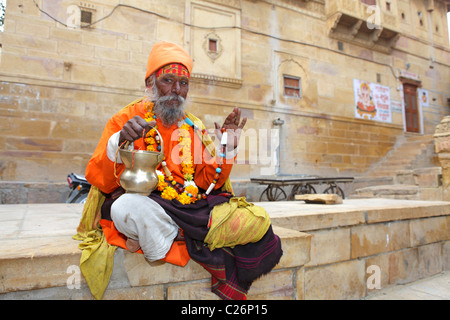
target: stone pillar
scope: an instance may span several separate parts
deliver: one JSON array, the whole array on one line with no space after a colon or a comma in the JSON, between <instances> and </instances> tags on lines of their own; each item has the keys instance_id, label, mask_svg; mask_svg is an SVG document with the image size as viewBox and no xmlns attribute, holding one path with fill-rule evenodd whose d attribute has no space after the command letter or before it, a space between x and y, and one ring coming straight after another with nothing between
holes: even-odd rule
<instances>
[{"instance_id":1,"label":"stone pillar","mask_svg":"<svg viewBox=\"0 0 450 320\"><path fill-rule=\"evenodd\" d=\"M439 160L442 168L442 185L443 191L442 193L444 201L450 201L450 116L446 116L440 123L436 128L434 136L435 142L435 150L438 155Z\"/></svg>"}]
</instances>

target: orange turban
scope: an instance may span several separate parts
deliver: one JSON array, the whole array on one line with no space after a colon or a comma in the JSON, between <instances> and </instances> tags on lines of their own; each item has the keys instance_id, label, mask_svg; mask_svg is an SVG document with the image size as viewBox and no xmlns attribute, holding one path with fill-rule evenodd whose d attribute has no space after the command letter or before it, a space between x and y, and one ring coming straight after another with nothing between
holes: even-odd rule
<instances>
[{"instance_id":1,"label":"orange turban","mask_svg":"<svg viewBox=\"0 0 450 320\"><path fill-rule=\"evenodd\" d=\"M159 69L164 66L171 63L179 63L184 65L188 70L190 74L193 67L193 62L188 52L181 47L173 43L162 41L154 45L150 53L147 64L147 71L145 76L145 80L152 74Z\"/></svg>"}]
</instances>

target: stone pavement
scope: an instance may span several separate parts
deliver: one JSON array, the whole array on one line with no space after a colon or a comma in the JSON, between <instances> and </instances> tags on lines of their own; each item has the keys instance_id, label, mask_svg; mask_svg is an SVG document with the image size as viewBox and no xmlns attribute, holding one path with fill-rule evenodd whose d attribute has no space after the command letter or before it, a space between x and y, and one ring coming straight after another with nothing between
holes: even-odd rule
<instances>
[{"instance_id":1,"label":"stone pavement","mask_svg":"<svg viewBox=\"0 0 450 320\"><path fill-rule=\"evenodd\" d=\"M364 298L364 300L450 300L450 271L444 271L442 273L404 285L397 285L391 288L383 289Z\"/></svg>"}]
</instances>

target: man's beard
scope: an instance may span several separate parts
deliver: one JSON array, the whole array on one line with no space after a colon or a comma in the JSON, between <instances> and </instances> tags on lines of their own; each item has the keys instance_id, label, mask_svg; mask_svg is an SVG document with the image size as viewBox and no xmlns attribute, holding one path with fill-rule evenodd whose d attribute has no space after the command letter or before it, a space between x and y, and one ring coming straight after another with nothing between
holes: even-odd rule
<instances>
[{"instance_id":1,"label":"man's beard","mask_svg":"<svg viewBox=\"0 0 450 320\"><path fill-rule=\"evenodd\" d=\"M155 85L151 88L147 88L146 93L146 100L150 101L154 101L153 112L162 122L164 126L169 127L176 123L180 120L184 118L185 110L184 111L185 103L185 99L177 94L172 94L174 95L160 97Z\"/></svg>"},{"instance_id":2,"label":"man's beard","mask_svg":"<svg viewBox=\"0 0 450 320\"><path fill-rule=\"evenodd\" d=\"M184 109L185 105L185 99L177 94L172 94L174 95L161 97L157 99L154 105L153 110L154 114L159 118L160 118L162 122L165 127L169 127L174 124L183 119L185 113Z\"/></svg>"}]
</instances>

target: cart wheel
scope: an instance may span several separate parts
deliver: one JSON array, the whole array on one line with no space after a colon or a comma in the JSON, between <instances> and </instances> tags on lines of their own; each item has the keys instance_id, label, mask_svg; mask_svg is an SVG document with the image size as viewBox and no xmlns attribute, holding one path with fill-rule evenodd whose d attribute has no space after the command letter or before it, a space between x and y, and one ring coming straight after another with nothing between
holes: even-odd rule
<instances>
[{"instance_id":1,"label":"cart wheel","mask_svg":"<svg viewBox=\"0 0 450 320\"><path fill-rule=\"evenodd\" d=\"M268 193L269 187L267 187L261 194L259 198L259 202L263 201L263 200L264 196L265 196L266 199L264 199L265 200L268 200Z\"/></svg>"},{"instance_id":2,"label":"cart wheel","mask_svg":"<svg viewBox=\"0 0 450 320\"><path fill-rule=\"evenodd\" d=\"M267 196L269 201L282 201L287 199L287 196L284 190L280 187L276 186L269 189L268 188Z\"/></svg>"},{"instance_id":3,"label":"cart wheel","mask_svg":"<svg viewBox=\"0 0 450 320\"><path fill-rule=\"evenodd\" d=\"M339 195L342 199L345 199L345 195L343 191L339 186L332 184L330 184L329 187L324 190L324 193L329 194L335 194Z\"/></svg>"},{"instance_id":4,"label":"cart wheel","mask_svg":"<svg viewBox=\"0 0 450 320\"><path fill-rule=\"evenodd\" d=\"M300 185L295 185L292 189L292 190L289 196L289 200L293 200L295 199L295 195L308 194L315 194L316 192L315 188L310 184L305 184L307 185L298 184Z\"/></svg>"},{"instance_id":5,"label":"cart wheel","mask_svg":"<svg viewBox=\"0 0 450 320\"><path fill-rule=\"evenodd\" d=\"M316 192L315 188L311 185L309 184L305 184L307 185L303 185L300 189L299 193L296 194L315 194Z\"/></svg>"}]
</instances>

